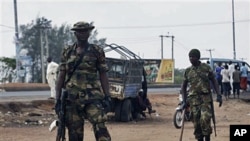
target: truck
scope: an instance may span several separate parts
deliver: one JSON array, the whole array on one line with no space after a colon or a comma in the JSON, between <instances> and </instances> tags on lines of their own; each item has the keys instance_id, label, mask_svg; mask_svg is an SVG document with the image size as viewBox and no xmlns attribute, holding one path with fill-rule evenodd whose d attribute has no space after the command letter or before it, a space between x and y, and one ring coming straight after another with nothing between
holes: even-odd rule
<instances>
[{"instance_id":1,"label":"truck","mask_svg":"<svg viewBox=\"0 0 250 141\"><path fill-rule=\"evenodd\" d=\"M113 43L111 44L106 44L102 46L105 53L112 52L118 53L121 58L106 57L106 62L109 68L109 70L107 73L109 80L110 93L112 102L111 107L109 112L114 112L114 119L117 121L127 122L132 120L140 114L140 112L136 110L138 105L137 100L138 92L143 89L145 93L148 89L142 85L146 83L146 74L144 68L144 61L137 55L125 47Z\"/></svg>"}]
</instances>

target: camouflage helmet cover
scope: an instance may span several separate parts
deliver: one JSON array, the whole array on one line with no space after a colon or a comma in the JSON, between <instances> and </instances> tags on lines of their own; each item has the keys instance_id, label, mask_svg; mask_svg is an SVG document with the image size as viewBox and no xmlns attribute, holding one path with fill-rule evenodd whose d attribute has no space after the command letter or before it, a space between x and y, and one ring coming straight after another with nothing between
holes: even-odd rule
<instances>
[{"instance_id":1,"label":"camouflage helmet cover","mask_svg":"<svg viewBox=\"0 0 250 141\"><path fill-rule=\"evenodd\" d=\"M70 29L75 31L79 30L85 30L87 29L91 30L95 28L96 27L84 21L80 21L76 23L72 26L74 27Z\"/></svg>"}]
</instances>

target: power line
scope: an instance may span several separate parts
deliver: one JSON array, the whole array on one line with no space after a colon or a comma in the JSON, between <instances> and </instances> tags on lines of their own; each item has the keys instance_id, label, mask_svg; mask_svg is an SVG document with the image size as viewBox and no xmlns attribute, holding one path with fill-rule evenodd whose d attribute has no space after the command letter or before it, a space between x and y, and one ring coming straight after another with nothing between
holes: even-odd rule
<instances>
[{"instance_id":1,"label":"power line","mask_svg":"<svg viewBox=\"0 0 250 141\"><path fill-rule=\"evenodd\" d=\"M0 26L8 28L14 29L16 28L11 26L0 24Z\"/></svg>"},{"instance_id":2,"label":"power line","mask_svg":"<svg viewBox=\"0 0 250 141\"><path fill-rule=\"evenodd\" d=\"M233 22L229 21L223 21L225 22L221 21L223 22L218 22L204 23L200 23L184 24L168 25L156 25L140 26L121 26L105 27L98 27L101 29L138 29L153 28L158 28L173 27L180 27L201 26L213 25L226 24L230 24ZM239 23L240 22L249 22L250 20L250 19L246 19L244 20L240 20L236 21Z\"/></svg>"}]
</instances>

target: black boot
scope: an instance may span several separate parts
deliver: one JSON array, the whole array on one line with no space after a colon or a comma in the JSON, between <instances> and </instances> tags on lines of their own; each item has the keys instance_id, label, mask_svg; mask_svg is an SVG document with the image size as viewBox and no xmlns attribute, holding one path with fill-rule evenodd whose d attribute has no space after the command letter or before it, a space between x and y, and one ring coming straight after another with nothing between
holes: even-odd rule
<instances>
[{"instance_id":1,"label":"black boot","mask_svg":"<svg viewBox=\"0 0 250 141\"><path fill-rule=\"evenodd\" d=\"M205 136L201 136L196 140L199 141L204 141L203 138Z\"/></svg>"},{"instance_id":2,"label":"black boot","mask_svg":"<svg viewBox=\"0 0 250 141\"><path fill-rule=\"evenodd\" d=\"M205 141L210 141L210 135L206 135L208 136L205 136Z\"/></svg>"},{"instance_id":3,"label":"black boot","mask_svg":"<svg viewBox=\"0 0 250 141\"><path fill-rule=\"evenodd\" d=\"M199 138L201 139L197 139L197 141L204 141L203 138Z\"/></svg>"}]
</instances>

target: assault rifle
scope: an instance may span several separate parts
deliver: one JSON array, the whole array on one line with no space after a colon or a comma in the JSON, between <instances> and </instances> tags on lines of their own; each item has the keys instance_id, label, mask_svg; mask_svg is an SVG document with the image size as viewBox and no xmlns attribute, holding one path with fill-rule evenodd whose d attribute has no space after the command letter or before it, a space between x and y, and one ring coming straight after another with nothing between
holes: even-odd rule
<instances>
[{"instance_id":1,"label":"assault rifle","mask_svg":"<svg viewBox=\"0 0 250 141\"><path fill-rule=\"evenodd\" d=\"M68 94L67 91L63 90L61 98L60 112L58 114L58 120L59 118L58 125L57 134L56 141L66 141L65 134L65 119L66 99Z\"/></svg>"},{"instance_id":2,"label":"assault rifle","mask_svg":"<svg viewBox=\"0 0 250 141\"><path fill-rule=\"evenodd\" d=\"M216 122L215 118L214 107L212 94L210 94L211 102L210 101L211 105L212 115L212 119L214 127L215 137L217 136L216 131Z\"/></svg>"}]
</instances>

